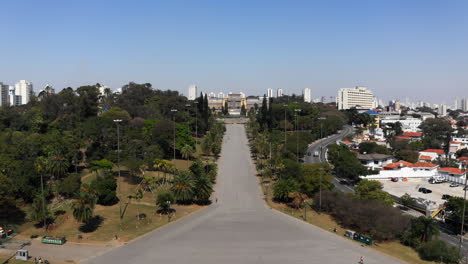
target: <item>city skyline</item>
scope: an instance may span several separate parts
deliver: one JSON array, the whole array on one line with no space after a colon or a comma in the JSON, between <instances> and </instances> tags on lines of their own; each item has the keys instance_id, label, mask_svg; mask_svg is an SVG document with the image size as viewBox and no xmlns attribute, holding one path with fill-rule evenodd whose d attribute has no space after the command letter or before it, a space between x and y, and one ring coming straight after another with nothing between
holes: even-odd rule
<instances>
[{"instance_id":1,"label":"city skyline","mask_svg":"<svg viewBox=\"0 0 468 264\"><path fill-rule=\"evenodd\" d=\"M337 2L317 3L299 2L295 5L279 2L249 2L219 3L208 1L184 4L142 1L137 5L124 2L101 2L83 1L71 4L58 1L39 2L35 1L4 2L4 25L0 32L11 40L0 43L0 58L7 63L0 65L3 83L12 83L22 79L30 80L38 88L50 83L58 91L69 86L74 88L99 82L115 89L131 81L142 83L151 82L155 88L176 90L185 94L188 86L195 83L206 92L247 90L254 94L263 94L266 88L283 88L286 94L301 94L304 87L310 87L316 95L332 95L341 87L368 86L381 99L405 98L450 104L454 97L464 97L468 86L468 54L465 48L468 44L468 19L464 14L468 4L463 1L440 2L434 1L397 1L390 3L357 3ZM24 19L15 19L20 12ZM29 41L20 41L26 36Z\"/></svg>"}]
</instances>

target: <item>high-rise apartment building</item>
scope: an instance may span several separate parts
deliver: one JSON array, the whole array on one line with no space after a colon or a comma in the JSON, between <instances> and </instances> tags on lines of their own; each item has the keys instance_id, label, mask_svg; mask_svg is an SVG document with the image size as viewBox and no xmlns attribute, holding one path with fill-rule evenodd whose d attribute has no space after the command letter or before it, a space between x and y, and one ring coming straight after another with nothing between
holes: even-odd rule
<instances>
[{"instance_id":1,"label":"high-rise apartment building","mask_svg":"<svg viewBox=\"0 0 468 264\"><path fill-rule=\"evenodd\" d=\"M304 102L311 103L312 101L311 89L309 88L304 88L303 92Z\"/></svg>"},{"instance_id":2,"label":"high-rise apartment building","mask_svg":"<svg viewBox=\"0 0 468 264\"><path fill-rule=\"evenodd\" d=\"M341 88L338 93L337 100L338 110L344 110L349 109L353 107L361 107L365 109L371 109L375 107L374 100L374 96L372 92L365 87L357 86L353 88Z\"/></svg>"},{"instance_id":3,"label":"high-rise apartment building","mask_svg":"<svg viewBox=\"0 0 468 264\"><path fill-rule=\"evenodd\" d=\"M197 96L197 86L195 85L191 85L190 87L189 85L188 92L188 100L195 100Z\"/></svg>"},{"instance_id":4,"label":"high-rise apartment building","mask_svg":"<svg viewBox=\"0 0 468 264\"><path fill-rule=\"evenodd\" d=\"M6 106L10 105L9 94L9 87L8 85L4 85L1 81L0 84L0 106Z\"/></svg>"},{"instance_id":5,"label":"high-rise apartment building","mask_svg":"<svg viewBox=\"0 0 468 264\"><path fill-rule=\"evenodd\" d=\"M465 112L467 112L468 110L468 98L463 98L461 101L461 109Z\"/></svg>"},{"instance_id":6,"label":"high-rise apartment building","mask_svg":"<svg viewBox=\"0 0 468 264\"><path fill-rule=\"evenodd\" d=\"M268 98L272 98L273 96L273 89L272 88L268 88L267 91L267 96Z\"/></svg>"},{"instance_id":7,"label":"high-rise apartment building","mask_svg":"<svg viewBox=\"0 0 468 264\"><path fill-rule=\"evenodd\" d=\"M438 108L438 112L439 116L446 116L447 114L447 105L443 104L440 104Z\"/></svg>"},{"instance_id":8,"label":"high-rise apartment building","mask_svg":"<svg viewBox=\"0 0 468 264\"><path fill-rule=\"evenodd\" d=\"M33 93L33 84L28 81L24 80L20 80L19 82L15 84L15 95L20 96L21 96L21 105L27 104L29 102L31 94Z\"/></svg>"},{"instance_id":9,"label":"high-rise apartment building","mask_svg":"<svg viewBox=\"0 0 468 264\"><path fill-rule=\"evenodd\" d=\"M277 91L277 97L282 97L283 95L283 89L282 88L278 88Z\"/></svg>"},{"instance_id":10,"label":"high-rise apartment building","mask_svg":"<svg viewBox=\"0 0 468 264\"><path fill-rule=\"evenodd\" d=\"M454 102L454 106L453 110L458 110L459 109L458 102L458 98L455 98Z\"/></svg>"}]
</instances>

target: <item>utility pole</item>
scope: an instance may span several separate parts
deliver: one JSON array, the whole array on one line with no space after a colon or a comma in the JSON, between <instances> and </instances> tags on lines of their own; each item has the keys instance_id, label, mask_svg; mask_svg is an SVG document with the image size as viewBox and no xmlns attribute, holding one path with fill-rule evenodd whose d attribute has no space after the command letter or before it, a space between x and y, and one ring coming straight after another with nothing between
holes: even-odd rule
<instances>
[{"instance_id":1,"label":"utility pole","mask_svg":"<svg viewBox=\"0 0 468 264\"><path fill-rule=\"evenodd\" d=\"M118 192L120 196L122 195L121 192L121 179L120 160L120 123L123 121L120 119L114 119L116 120L112 120L116 123L117 127L117 151L118 157L117 161L118 173ZM119 210L120 224L120 228L122 228L122 217L123 219L122 210L122 197L119 197Z\"/></svg>"},{"instance_id":2,"label":"utility pole","mask_svg":"<svg viewBox=\"0 0 468 264\"><path fill-rule=\"evenodd\" d=\"M461 251L464 235L463 237L464 229L464 223L466 206L466 202L467 186L467 182L468 176L466 172L466 164L467 163L463 164L464 176L465 176L464 193L463 206L462 215L460 240L459 245L458 254L461 255Z\"/></svg>"},{"instance_id":3,"label":"utility pole","mask_svg":"<svg viewBox=\"0 0 468 264\"><path fill-rule=\"evenodd\" d=\"M176 112L179 110L175 109L171 109L171 112L173 112L173 120L174 124L173 131L173 159L175 162L176 156L176 123L175 118Z\"/></svg>"}]
</instances>

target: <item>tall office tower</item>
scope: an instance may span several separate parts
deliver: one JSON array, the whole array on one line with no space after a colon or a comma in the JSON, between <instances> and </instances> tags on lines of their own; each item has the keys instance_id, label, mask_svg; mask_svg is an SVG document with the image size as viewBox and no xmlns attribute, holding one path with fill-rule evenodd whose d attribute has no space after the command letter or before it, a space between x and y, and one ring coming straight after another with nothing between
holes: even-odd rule
<instances>
[{"instance_id":1,"label":"tall office tower","mask_svg":"<svg viewBox=\"0 0 468 264\"><path fill-rule=\"evenodd\" d=\"M468 98L463 98L461 101L461 109L465 112L467 112L468 110Z\"/></svg>"},{"instance_id":2,"label":"tall office tower","mask_svg":"<svg viewBox=\"0 0 468 264\"><path fill-rule=\"evenodd\" d=\"M273 96L273 89L272 88L268 88L267 91L267 96L268 98L272 98Z\"/></svg>"},{"instance_id":3,"label":"tall office tower","mask_svg":"<svg viewBox=\"0 0 468 264\"><path fill-rule=\"evenodd\" d=\"M9 87L8 85L4 85L1 81L0 84L0 106L6 106L10 105L9 94Z\"/></svg>"},{"instance_id":4,"label":"tall office tower","mask_svg":"<svg viewBox=\"0 0 468 264\"><path fill-rule=\"evenodd\" d=\"M453 110L458 110L459 109L458 102L458 98L455 98L454 102L454 106Z\"/></svg>"},{"instance_id":5,"label":"tall office tower","mask_svg":"<svg viewBox=\"0 0 468 264\"><path fill-rule=\"evenodd\" d=\"M282 88L278 88L277 91L277 97L282 97L283 95L283 89Z\"/></svg>"},{"instance_id":6,"label":"tall office tower","mask_svg":"<svg viewBox=\"0 0 468 264\"><path fill-rule=\"evenodd\" d=\"M14 87L15 93L15 95L20 96L21 96L21 99L20 104L23 105L28 103L30 99L30 97L33 92L33 84L28 81L24 80L20 80L19 82L15 84L15 89Z\"/></svg>"},{"instance_id":7,"label":"tall office tower","mask_svg":"<svg viewBox=\"0 0 468 264\"><path fill-rule=\"evenodd\" d=\"M438 112L439 116L446 116L447 114L447 105L443 104L440 104L438 107Z\"/></svg>"},{"instance_id":8,"label":"tall office tower","mask_svg":"<svg viewBox=\"0 0 468 264\"><path fill-rule=\"evenodd\" d=\"M303 91L304 102L311 103L312 101L311 89L309 88L304 88Z\"/></svg>"},{"instance_id":9,"label":"tall office tower","mask_svg":"<svg viewBox=\"0 0 468 264\"><path fill-rule=\"evenodd\" d=\"M321 103L326 103L326 98L327 97L323 96L321 98Z\"/></svg>"},{"instance_id":10,"label":"tall office tower","mask_svg":"<svg viewBox=\"0 0 468 264\"><path fill-rule=\"evenodd\" d=\"M189 85L188 92L188 100L195 100L197 96L197 86L195 85L191 85L190 87Z\"/></svg>"},{"instance_id":11,"label":"tall office tower","mask_svg":"<svg viewBox=\"0 0 468 264\"><path fill-rule=\"evenodd\" d=\"M359 106L365 109L372 109L374 105L374 96L372 92L365 87L357 86L353 88L341 88L338 93L337 100L339 110L344 110Z\"/></svg>"}]
</instances>

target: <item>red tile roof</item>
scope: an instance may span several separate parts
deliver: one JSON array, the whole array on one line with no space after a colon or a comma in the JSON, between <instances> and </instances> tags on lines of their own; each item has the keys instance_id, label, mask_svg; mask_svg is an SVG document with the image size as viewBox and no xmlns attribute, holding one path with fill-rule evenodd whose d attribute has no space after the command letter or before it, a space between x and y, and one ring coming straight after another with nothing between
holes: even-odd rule
<instances>
[{"instance_id":1,"label":"red tile roof","mask_svg":"<svg viewBox=\"0 0 468 264\"><path fill-rule=\"evenodd\" d=\"M447 172L451 174L455 174L459 175L463 174L463 171L461 169L449 167L444 167L446 168L440 168L439 171Z\"/></svg>"},{"instance_id":2,"label":"red tile roof","mask_svg":"<svg viewBox=\"0 0 468 264\"><path fill-rule=\"evenodd\" d=\"M352 142L348 141L343 141L343 143L348 144L352 144Z\"/></svg>"},{"instance_id":3,"label":"red tile roof","mask_svg":"<svg viewBox=\"0 0 468 264\"><path fill-rule=\"evenodd\" d=\"M451 141L450 140L450 144L461 144L461 142Z\"/></svg>"},{"instance_id":4,"label":"red tile roof","mask_svg":"<svg viewBox=\"0 0 468 264\"><path fill-rule=\"evenodd\" d=\"M462 161L468 161L468 157L461 157L457 158L457 160Z\"/></svg>"},{"instance_id":5,"label":"red tile roof","mask_svg":"<svg viewBox=\"0 0 468 264\"><path fill-rule=\"evenodd\" d=\"M409 140L414 138L407 136L406 136L395 136L396 139L405 140Z\"/></svg>"},{"instance_id":6,"label":"red tile roof","mask_svg":"<svg viewBox=\"0 0 468 264\"><path fill-rule=\"evenodd\" d=\"M433 158L429 156L423 155L422 156L421 155L419 159L424 160L432 160Z\"/></svg>"},{"instance_id":7,"label":"red tile roof","mask_svg":"<svg viewBox=\"0 0 468 264\"><path fill-rule=\"evenodd\" d=\"M422 168L433 168L439 166L437 165L432 163L422 162L417 162L419 163L415 163L411 166L413 167Z\"/></svg>"},{"instance_id":8,"label":"red tile roof","mask_svg":"<svg viewBox=\"0 0 468 264\"><path fill-rule=\"evenodd\" d=\"M445 153L443 149L427 149L420 152L431 152L439 154L443 154Z\"/></svg>"},{"instance_id":9,"label":"red tile roof","mask_svg":"<svg viewBox=\"0 0 468 264\"><path fill-rule=\"evenodd\" d=\"M424 134L421 132L405 132L401 135L405 136L412 137L420 137Z\"/></svg>"},{"instance_id":10,"label":"red tile roof","mask_svg":"<svg viewBox=\"0 0 468 264\"><path fill-rule=\"evenodd\" d=\"M394 169L404 167L412 167L413 165L412 163L405 161L399 161L397 162L393 162L395 163L387 164L388 165L384 166L384 169Z\"/></svg>"}]
</instances>

